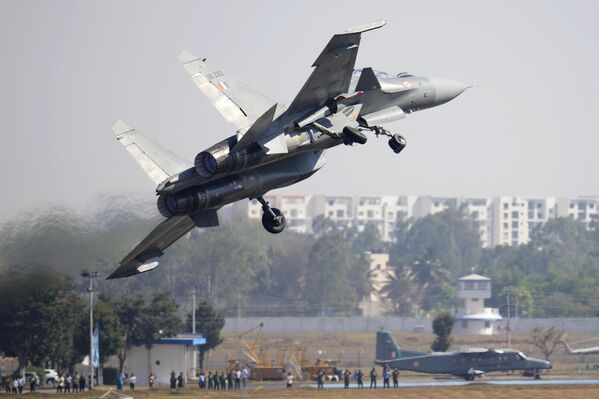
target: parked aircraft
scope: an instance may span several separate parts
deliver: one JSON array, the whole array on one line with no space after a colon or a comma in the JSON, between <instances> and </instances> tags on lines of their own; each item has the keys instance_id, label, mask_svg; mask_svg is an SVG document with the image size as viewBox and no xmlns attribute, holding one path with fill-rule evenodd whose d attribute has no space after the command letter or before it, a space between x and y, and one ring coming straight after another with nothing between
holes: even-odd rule
<instances>
[{"instance_id":1,"label":"parked aircraft","mask_svg":"<svg viewBox=\"0 0 599 399\"><path fill-rule=\"evenodd\" d=\"M519 370L532 371L536 379L540 377L539 371L552 368L551 363L546 361L527 357L524 353L516 350L508 349L499 350L495 349L477 348L448 352L432 352L432 353L412 351L400 349L389 331L378 331L376 338L376 364L388 368L435 374L451 374L471 381L478 377L482 377L485 372Z\"/></svg>"},{"instance_id":2,"label":"parked aircraft","mask_svg":"<svg viewBox=\"0 0 599 399\"><path fill-rule=\"evenodd\" d=\"M159 263L152 260L162 256L166 248L195 227L213 227L219 224L217 212L222 206L244 199L257 199L263 208L262 224L267 231L276 234L282 232L286 224L286 218L279 209L271 207L262 197L270 190L294 184L307 178L323 167L325 150L340 145L366 144L369 133L388 137L388 144L395 153L401 153L407 142L400 134L392 134L382 126L387 123L405 118L407 114L447 103L467 89L466 85L446 79L421 77L406 73L395 74L377 73L372 68L354 69L362 33L385 26L384 20L346 30L334 35L314 62L314 69L307 81L288 107L251 88L222 70L207 63L205 59L185 50L180 54L179 61L197 85L226 120L236 126L235 134L198 153L192 164L160 146L121 121L117 121L112 128L116 136L156 185L158 211L167 219L161 223L121 261L120 265L108 278L121 278L153 270Z\"/></svg>"}]
</instances>

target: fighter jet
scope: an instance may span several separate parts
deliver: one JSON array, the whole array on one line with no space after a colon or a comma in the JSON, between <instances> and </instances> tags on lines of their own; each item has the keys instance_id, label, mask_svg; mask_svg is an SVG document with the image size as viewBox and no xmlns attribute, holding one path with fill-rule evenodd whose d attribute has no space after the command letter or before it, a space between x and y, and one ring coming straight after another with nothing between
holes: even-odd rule
<instances>
[{"instance_id":1,"label":"fighter jet","mask_svg":"<svg viewBox=\"0 0 599 399\"><path fill-rule=\"evenodd\" d=\"M553 366L547 361L527 357L520 351L509 349L502 350L481 348L474 348L466 350L449 352L435 352L429 353L412 351L400 349L389 331L378 331L376 338L376 357L375 364L389 368L435 374L448 374L458 376L470 381L483 376L485 372L517 370L531 371L535 378L539 378L539 370L549 369Z\"/></svg>"},{"instance_id":2,"label":"fighter jet","mask_svg":"<svg viewBox=\"0 0 599 399\"><path fill-rule=\"evenodd\" d=\"M268 191L291 185L308 178L325 165L324 153L327 149L341 145L366 144L369 134L388 137L388 144L395 153L400 153L406 145L406 140L398 134L392 134L382 125L405 118L410 113L444 104L461 94L469 86L447 79L420 77L408 73L390 74L375 71L371 68L354 69L362 33L383 27L386 22L380 21L349 29L333 36L314 62L311 75L288 107L251 88L222 70L207 63L205 59L185 50L179 55L179 61L195 83L227 121L235 125L235 134L198 153L192 164L167 150L121 121L117 121L112 129L119 140L157 186L156 190L158 211L166 218L120 262L120 266L107 278L111 279L131 276L151 270L159 264L154 259L160 257L168 247L193 228L219 226L217 211L225 205L244 199L256 199L263 206L262 224L267 231L276 235L284 230L287 221L279 209L272 207L262 198Z\"/></svg>"}]
</instances>

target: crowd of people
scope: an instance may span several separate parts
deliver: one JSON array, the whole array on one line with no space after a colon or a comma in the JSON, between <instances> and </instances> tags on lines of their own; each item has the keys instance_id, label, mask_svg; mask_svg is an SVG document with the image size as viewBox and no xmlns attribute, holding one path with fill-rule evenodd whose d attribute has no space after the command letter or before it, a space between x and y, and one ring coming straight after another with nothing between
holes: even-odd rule
<instances>
[{"instance_id":1,"label":"crowd of people","mask_svg":"<svg viewBox=\"0 0 599 399\"><path fill-rule=\"evenodd\" d=\"M213 390L238 390L246 388L249 375L249 369L245 368L218 372L219 371L214 372L210 371L206 374L203 370L198 377L198 384L200 389Z\"/></svg>"},{"instance_id":2,"label":"crowd of people","mask_svg":"<svg viewBox=\"0 0 599 399\"><path fill-rule=\"evenodd\" d=\"M84 392L87 386L92 384L87 384L86 379L84 375L79 373L74 373L73 375L69 374L63 375L64 374L59 375L58 379L56 382L56 393Z\"/></svg>"},{"instance_id":3,"label":"crowd of people","mask_svg":"<svg viewBox=\"0 0 599 399\"><path fill-rule=\"evenodd\" d=\"M357 388L362 389L364 388L364 374L361 369L357 369L352 373L348 368L342 371L340 369L335 375L335 380L339 379L342 380L346 389L350 387L350 382L352 379L356 382ZM383 388L391 388L390 383L392 379L394 389L399 387L399 369L393 369L383 368ZM370 379L370 389L377 389L378 372L374 366L371 370L369 375ZM321 369L316 376L317 386L318 389L323 389L325 380L327 379L326 373Z\"/></svg>"}]
</instances>

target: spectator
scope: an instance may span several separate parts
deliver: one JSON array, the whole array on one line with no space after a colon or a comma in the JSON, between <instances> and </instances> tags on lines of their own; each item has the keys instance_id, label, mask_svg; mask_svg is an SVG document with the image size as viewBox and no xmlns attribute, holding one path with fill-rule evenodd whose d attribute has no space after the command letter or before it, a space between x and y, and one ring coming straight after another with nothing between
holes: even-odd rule
<instances>
[{"instance_id":1,"label":"spectator","mask_svg":"<svg viewBox=\"0 0 599 399\"><path fill-rule=\"evenodd\" d=\"M177 384L177 380L175 371L174 370L171 372L170 381L170 388L172 389L176 389Z\"/></svg>"},{"instance_id":2,"label":"spectator","mask_svg":"<svg viewBox=\"0 0 599 399\"><path fill-rule=\"evenodd\" d=\"M343 372L344 389L348 389L349 388L351 372L347 369Z\"/></svg>"},{"instance_id":3,"label":"spectator","mask_svg":"<svg viewBox=\"0 0 599 399\"><path fill-rule=\"evenodd\" d=\"M287 389L291 389L293 384L294 377L293 376L289 371L286 378L286 387Z\"/></svg>"},{"instance_id":4,"label":"spectator","mask_svg":"<svg viewBox=\"0 0 599 399\"><path fill-rule=\"evenodd\" d=\"M226 390L226 380L225 373L226 372L222 371L219 377L220 387L221 390Z\"/></svg>"},{"instance_id":5,"label":"spectator","mask_svg":"<svg viewBox=\"0 0 599 399\"><path fill-rule=\"evenodd\" d=\"M210 370L207 377L208 390L210 390L214 389L213 380L212 372Z\"/></svg>"},{"instance_id":6,"label":"spectator","mask_svg":"<svg viewBox=\"0 0 599 399\"><path fill-rule=\"evenodd\" d=\"M241 372L238 368L234 373L235 383L235 389L238 390L241 388L240 381L241 383Z\"/></svg>"},{"instance_id":7,"label":"spectator","mask_svg":"<svg viewBox=\"0 0 599 399\"><path fill-rule=\"evenodd\" d=\"M132 373L129 379L130 390L134 390L135 389L135 385L137 380L137 377Z\"/></svg>"},{"instance_id":8,"label":"spectator","mask_svg":"<svg viewBox=\"0 0 599 399\"><path fill-rule=\"evenodd\" d=\"M248 374L249 374L247 369L245 366L241 372L241 375L242 385L245 390L247 382Z\"/></svg>"},{"instance_id":9,"label":"spectator","mask_svg":"<svg viewBox=\"0 0 599 399\"><path fill-rule=\"evenodd\" d=\"M392 374L393 382L393 386L394 388L398 388L398 380L399 372L397 368L395 368Z\"/></svg>"},{"instance_id":10,"label":"spectator","mask_svg":"<svg viewBox=\"0 0 599 399\"><path fill-rule=\"evenodd\" d=\"M376 389L377 387L377 373L374 367L371 369L370 376L370 389Z\"/></svg>"},{"instance_id":11,"label":"spectator","mask_svg":"<svg viewBox=\"0 0 599 399\"><path fill-rule=\"evenodd\" d=\"M386 388L390 388L390 380L391 374L387 368L385 367L383 371L383 375L384 383L383 387Z\"/></svg>"},{"instance_id":12,"label":"spectator","mask_svg":"<svg viewBox=\"0 0 599 399\"><path fill-rule=\"evenodd\" d=\"M120 374L117 379L117 391L122 391L125 381L126 377L124 373L120 373Z\"/></svg>"},{"instance_id":13,"label":"spectator","mask_svg":"<svg viewBox=\"0 0 599 399\"><path fill-rule=\"evenodd\" d=\"M62 374L58 377L57 392L58 393L63 393L65 381L64 377Z\"/></svg>"},{"instance_id":14,"label":"spectator","mask_svg":"<svg viewBox=\"0 0 599 399\"><path fill-rule=\"evenodd\" d=\"M79 381L78 380L79 387L79 391L81 392L85 392L86 380L83 374L80 374ZM90 387L91 389L91 386Z\"/></svg>"},{"instance_id":15,"label":"spectator","mask_svg":"<svg viewBox=\"0 0 599 399\"><path fill-rule=\"evenodd\" d=\"M205 389L206 381L206 377L203 371L201 371L198 377L198 381L199 389Z\"/></svg>"},{"instance_id":16,"label":"spectator","mask_svg":"<svg viewBox=\"0 0 599 399\"><path fill-rule=\"evenodd\" d=\"M155 381L155 375L152 373L151 372L148 378L148 385L150 390L153 390Z\"/></svg>"},{"instance_id":17,"label":"spectator","mask_svg":"<svg viewBox=\"0 0 599 399\"><path fill-rule=\"evenodd\" d=\"M356 376L358 388L363 389L363 373L361 369L359 371L358 369Z\"/></svg>"},{"instance_id":18,"label":"spectator","mask_svg":"<svg viewBox=\"0 0 599 399\"><path fill-rule=\"evenodd\" d=\"M324 387L324 382L325 374L323 370L322 369L318 371L317 378L317 388L319 389L323 389Z\"/></svg>"},{"instance_id":19,"label":"spectator","mask_svg":"<svg viewBox=\"0 0 599 399\"><path fill-rule=\"evenodd\" d=\"M185 383L184 378L183 372L180 372L179 376L177 378L177 387L179 388L183 388Z\"/></svg>"}]
</instances>

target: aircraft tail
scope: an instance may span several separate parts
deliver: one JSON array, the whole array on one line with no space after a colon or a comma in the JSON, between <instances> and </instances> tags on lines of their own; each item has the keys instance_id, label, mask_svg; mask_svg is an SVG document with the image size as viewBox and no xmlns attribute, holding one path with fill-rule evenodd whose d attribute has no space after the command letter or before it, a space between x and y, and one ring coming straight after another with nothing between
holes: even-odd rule
<instances>
[{"instance_id":1,"label":"aircraft tail","mask_svg":"<svg viewBox=\"0 0 599 399\"><path fill-rule=\"evenodd\" d=\"M559 341L564 347L567 353L569 354L573 354L574 352L573 348L563 339Z\"/></svg>"},{"instance_id":2,"label":"aircraft tail","mask_svg":"<svg viewBox=\"0 0 599 399\"><path fill-rule=\"evenodd\" d=\"M142 134L127 125L123 121L119 120L114 124L112 129L116 137L151 179L157 185L169 177L178 173L192 166L192 163L182 158L149 139Z\"/></svg>"},{"instance_id":3,"label":"aircraft tail","mask_svg":"<svg viewBox=\"0 0 599 399\"><path fill-rule=\"evenodd\" d=\"M400 358L400 349L390 332L386 331L377 331L376 338L376 361L385 361L392 360Z\"/></svg>"}]
</instances>

